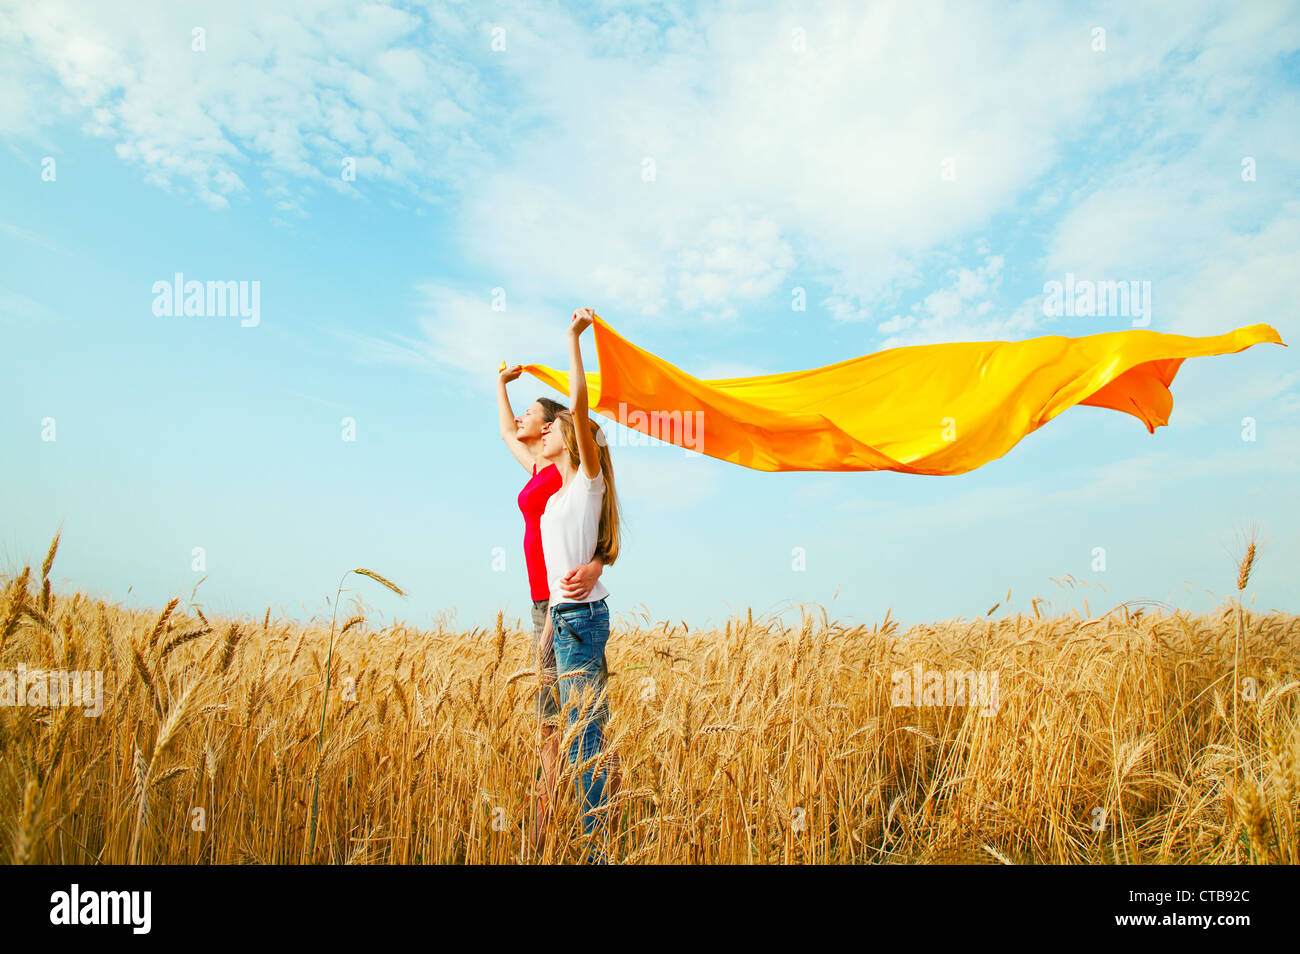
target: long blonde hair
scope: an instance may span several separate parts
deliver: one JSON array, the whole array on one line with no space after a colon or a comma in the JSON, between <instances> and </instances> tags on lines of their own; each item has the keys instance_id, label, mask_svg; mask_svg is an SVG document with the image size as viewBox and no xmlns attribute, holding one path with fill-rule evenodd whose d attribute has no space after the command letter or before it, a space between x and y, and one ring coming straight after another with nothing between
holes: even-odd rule
<instances>
[{"instance_id":1,"label":"long blonde hair","mask_svg":"<svg viewBox=\"0 0 1300 954\"><path fill-rule=\"evenodd\" d=\"M594 420L587 419L597 447L600 469L605 485L598 527L595 556L600 557L606 566L614 564L620 551L620 533L621 515L616 493L612 463L604 433ZM557 413L555 419L559 425L562 438L571 463L576 471L581 465L574 418L571 411L567 409Z\"/></svg>"}]
</instances>

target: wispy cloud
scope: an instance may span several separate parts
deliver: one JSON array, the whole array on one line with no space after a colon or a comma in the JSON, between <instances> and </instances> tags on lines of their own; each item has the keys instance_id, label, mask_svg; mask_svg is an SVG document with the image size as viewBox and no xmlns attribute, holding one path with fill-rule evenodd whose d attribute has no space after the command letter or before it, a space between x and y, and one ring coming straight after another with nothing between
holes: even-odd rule
<instances>
[{"instance_id":1,"label":"wispy cloud","mask_svg":"<svg viewBox=\"0 0 1300 954\"><path fill-rule=\"evenodd\" d=\"M491 375L504 359L509 363L555 363L567 360L563 338L571 314L547 311L535 306L513 304L509 295L495 297L490 287L477 292L432 282L417 286L415 336L396 334L386 337L342 331L338 334L355 345L357 359L366 363L391 363L438 373L463 373L473 376ZM493 306L497 302L504 306L499 310Z\"/></svg>"},{"instance_id":2,"label":"wispy cloud","mask_svg":"<svg viewBox=\"0 0 1300 954\"><path fill-rule=\"evenodd\" d=\"M1231 16L1209 5L1180 6L1177 25L1162 7L1117 7L1084 17L1067 7L1017 7L1014 31L996 11L972 5L831 3L795 14L781 7L687 11L650 4L614 11L367 4L360 8L300 1L270 9L252 0L237 0L203 16L162 4L145 17L123 17L97 3L49 0L3 7L7 56L28 66L14 100L34 94L115 142L118 154L163 188L185 188L216 209L263 187L281 223L309 214L316 190L369 195L357 183L387 183L422 201L449 206L463 253L476 270L517 297L616 304L627 320L686 325L735 318L813 282L831 290L819 303L834 321L875 321L887 345L1025 334L1040 320L1032 298L996 296L1006 247L951 264L947 287L923 290L935 256L1023 201L1039 212L1059 206L1065 217L1050 236L1045 271L1187 273L1198 249L1243 218L1236 162L1265 131L1295 143L1294 94L1248 112L1234 105L1259 91L1261 58L1295 49L1298 24L1288 5L1259 3ZM1046 177L1080 143L1101 144L1107 163L1093 185L1063 193ZM1277 181L1294 149L1260 157L1261 175ZM43 121L32 109L16 105L4 114L13 132ZM1251 209L1276 196L1261 178ZM1136 118L1128 105L1135 95L1151 107ZM1223 165L1219 186L1204 185L1216 162ZM355 161L356 183L339 174L345 160ZM193 50L195 26L204 29L204 51ZM1106 28L1106 49L1095 48L1097 24Z\"/></svg>"},{"instance_id":3,"label":"wispy cloud","mask_svg":"<svg viewBox=\"0 0 1300 954\"><path fill-rule=\"evenodd\" d=\"M300 399L321 405L341 410L345 409L344 405L315 396L291 389L289 388L288 393Z\"/></svg>"},{"instance_id":4,"label":"wispy cloud","mask_svg":"<svg viewBox=\"0 0 1300 954\"><path fill-rule=\"evenodd\" d=\"M1023 303L1008 314L1003 313L996 299L1005 260L1002 255L994 255L972 268L962 267L950 271L948 284L930 293L905 315L897 315L878 325L877 330L886 337L880 342L879 349L913 345L976 340L1013 340L1024 337L1038 327L1042 319L1040 299L1036 297Z\"/></svg>"},{"instance_id":5,"label":"wispy cloud","mask_svg":"<svg viewBox=\"0 0 1300 954\"><path fill-rule=\"evenodd\" d=\"M61 115L80 115L87 132L112 139L119 158L141 168L149 182L190 192L214 209L250 192L252 164L271 183L297 195L318 188L347 191L355 187L342 174L342 162L354 160L356 180L393 183L435 200L437 181L456 178L483 156L473 125L490 117L467 56L487 51L487 36L465 43L469 27L456 8L439 10L434 28L421 16L391 4L324 5L303 0L269 7L253 0L236 0L198 12L175 4L149 3L148 15L123 16L122 11L98 3L51 0L42 4L8 3L0 12L3 59L25 64L20 83L5 85L23 103L0 113L8 132L23 132ZM54 109L35 110L32 102L52 103Z\"/></svg>"},{"instance_id":6,"label":"wispy cloud","mask_svg":"<svg viewBox=\"0 0 1300 954\"><path fill-rule=\"evenodd\" d=\"M47 237L9 223L0 223L0 233L12 239L32 245L59 254L66 254L63 248L57 243Z\"/></svg>"},{"instance_id":7,"label":"wispy cloud","mask_svg":"<svg viewBox=\"0 0 1300 954\"><path fill-rule=\"evenodd\" d=\"M624 446L614 434L620 427L611 423L609 430L615 447L616 481L620 497L630 502L643 504L639 511L644 513L689 511L715 497L722 491L724 482L714 460L703 456L689 456L679 447L663 444L640 446ZM633 532L652 533L652 527L633 527Z\"/></svg>"},{"instance_id":8,"label":"wispy cloud","mask_svg":"<svg viewBox=\"0 0 1300 954\"><path fill-rule=\"evenodd\" d=\"M56 318L54 311L46 305L0 285L0 320L11 322L45 321Z\"/></svg>"}]
</instances>

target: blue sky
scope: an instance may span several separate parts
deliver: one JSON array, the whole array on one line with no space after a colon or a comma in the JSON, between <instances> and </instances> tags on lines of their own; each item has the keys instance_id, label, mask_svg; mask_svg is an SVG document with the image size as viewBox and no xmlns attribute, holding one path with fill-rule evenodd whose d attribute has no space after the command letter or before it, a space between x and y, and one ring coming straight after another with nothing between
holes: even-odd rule
<instances>
[{"instance_id":1,"label":"blue sky","mask_svg":"<svg viewBox=\"0 0 1300 954\"><path fill-rule=\"evenodd\" d=\"M497 437L493 383L499 360L560 364L569 314L588 304L627 338L703 378L812 368L899 344L1099 333L1133 327L1130 316L1045 317L1044 284L1067 276L1152 283L1152 330L1203 336L1266 321L1294 347L1300 246L1300 15L1291 3L1061 4L277 4L272 14L260 2L104 4L0 0L0 369L5 385L0 410L0 569L39 561L57 527L65 532L55 580L119 602L158 606L175 594L222 613L317 615L346 569L369 565L408 588L408 600L361 588L383 617L471 626L528 614L517 494L526 477ZM1206 611L1229 594L1245 536L1254 528L1261 548L1250 590L1257 608L1300 611L1297 487L1300 381L1293 349L1261 344L1242 354L1187 361L1175 382L1172 424L1152 435L1133 417L1075 407L970 475L759 473L666 446L613 446L627 529L624 556L605 576L614 613L718 626L731 613L786 614L818 602L843 621L925 621L1029 610L1033 596L1098 612L1135 599ZM180 272L188 279L259 283L259 319L155 316L153 285ZM517 412L549 390L527 377L511 388ZM193 547L205 548L206 573L192 570ZM807 311L791 310L794 289L806 290Z\"/></svg>"}]
</instances>

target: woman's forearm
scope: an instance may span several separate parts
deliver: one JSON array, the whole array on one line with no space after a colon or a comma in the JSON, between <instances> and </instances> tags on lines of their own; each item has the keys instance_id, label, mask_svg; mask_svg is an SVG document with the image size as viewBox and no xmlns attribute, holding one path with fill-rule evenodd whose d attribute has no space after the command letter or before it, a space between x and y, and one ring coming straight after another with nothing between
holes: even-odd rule
<instances>
[{"instance_id":1,"label":"woman's forearm","mask_svg":"<svg viewBox=\"0 0 1300 954\"><path fill-rule=\"evenodd\" d=\"M503 438L513 436L516 430L514 414L509 400L506 382L498 375L497 384L497 390L500 432Z\"/></svg>"},{"instance_id":2,"label":"woman's forearm","mask_svg":"<svg viewBox=\"0 0 1300 954\"><path fill-rule=\"evenodd\" d=\"M588 393L586 377L583 367L579 335L569 331L569 342L570 370L569 376L570 389L570 408L574 418L580 420L586 418L588 410Z\"/></svg>"}]
</instances>

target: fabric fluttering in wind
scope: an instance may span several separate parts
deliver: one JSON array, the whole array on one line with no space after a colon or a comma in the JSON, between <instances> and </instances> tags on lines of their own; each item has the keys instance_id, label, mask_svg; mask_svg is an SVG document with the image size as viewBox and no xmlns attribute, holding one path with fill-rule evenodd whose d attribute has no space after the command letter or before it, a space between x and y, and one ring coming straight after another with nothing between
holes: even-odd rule
<instances>
[{"instance_id":1,"label":"fabric fluttering in wind","mask_svg":"<svg viewBox=\"0 0 1300 954\"><path fill-rule=\"evenodd\" d=\"M1185 358L1240 352L1262 341L1285 345L1274 327L1258 323L1215 336L1193 337L1136 329L1073 337L1053 335L1018 341L957 342L892 348L812 370L749 377L701 380L624 339L597 315L593 327L598 371L587 373L590 409L652 437L759 471L889 471L933 475L960 475L1002 456L1027 435L1075 404L1107 408L1137 417L1151 431L1168 424L1173 402L1169 387ZM568 373L531 363L523 369L559 392L568 394Z\"/></svg>"}]
</instances>

